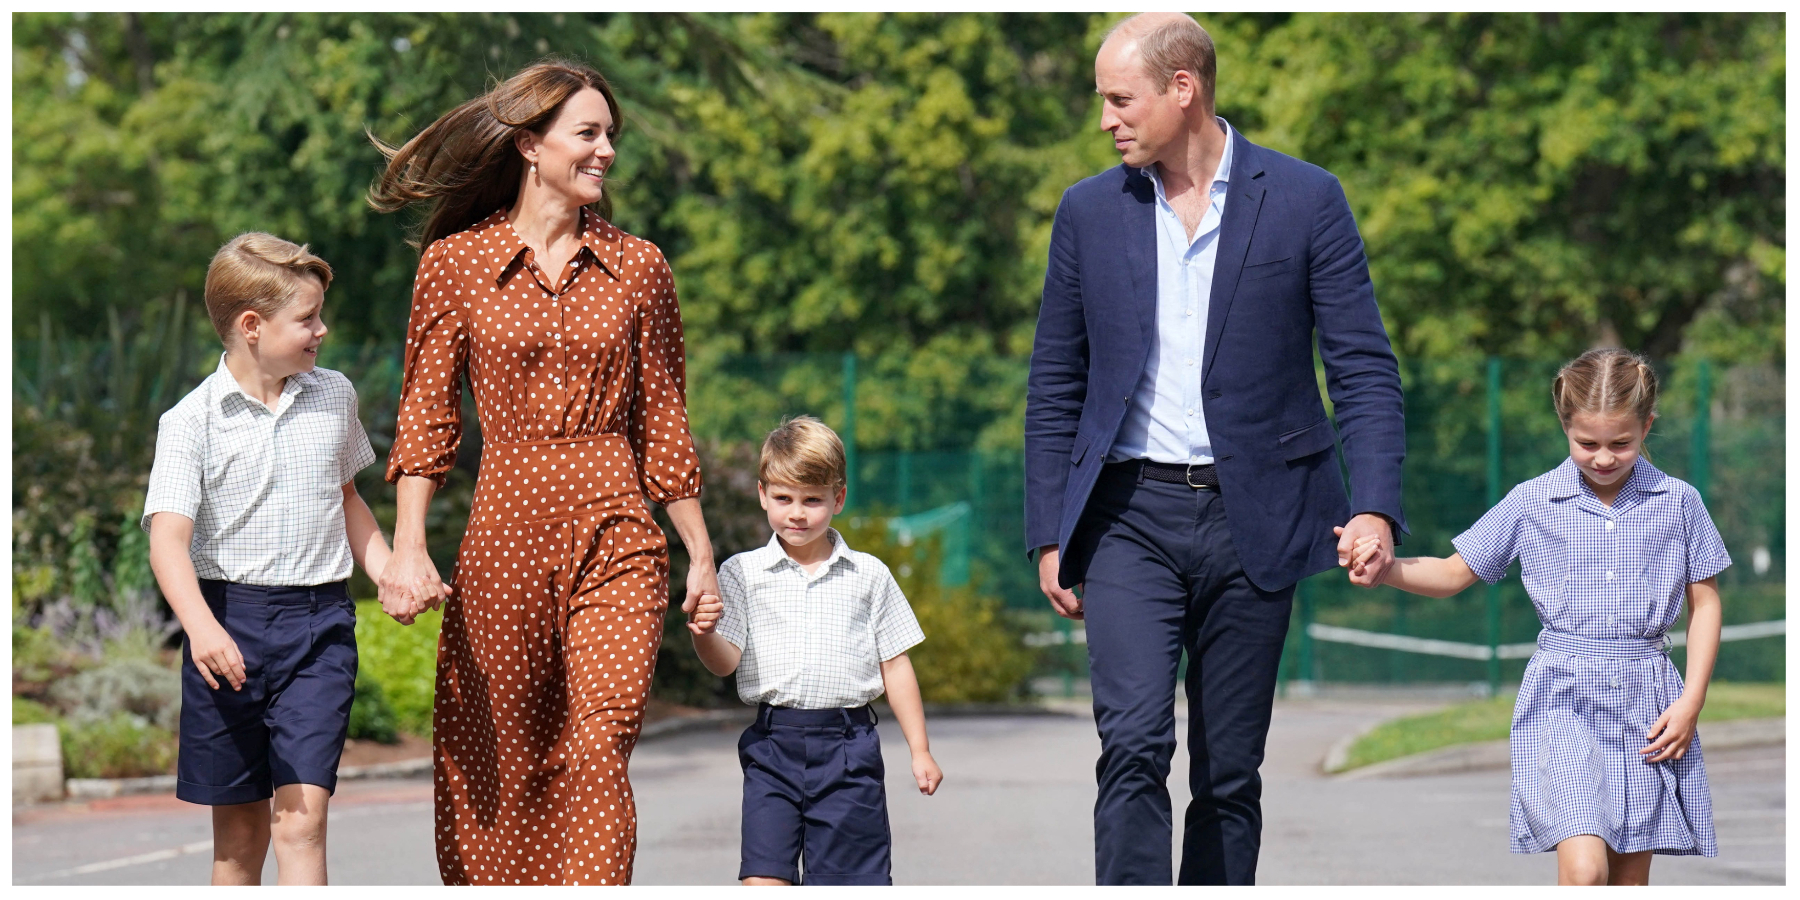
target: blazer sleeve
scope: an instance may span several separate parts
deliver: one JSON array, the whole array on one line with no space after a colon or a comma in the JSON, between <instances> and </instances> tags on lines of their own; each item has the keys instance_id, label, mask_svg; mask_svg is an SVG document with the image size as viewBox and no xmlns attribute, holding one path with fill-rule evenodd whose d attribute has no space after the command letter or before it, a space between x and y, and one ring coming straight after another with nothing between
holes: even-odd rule
<instances>
[{"instance_id":1,"label":"blazer sleeve","mask_svg":"<svg viewBox=\"0 0 1800 900\"><path fill-rule=\"evenodd\" d=\"M402 476L428 477L441 489L456 458L462 434L461 411L462 382L469 346L469 329L461 279L446 239L432 244L422 256L416 276L405 349L405 359L400 406L385 480L396 483Z\"/></svg>"},{"instance_id":2,"label":"blazer sleeve","mask_svg":"<svg viewBox=\"0 0 1800 900\"><path fill-rule=\"evenodd\" d=\"M1077 251L1077 236L1071 209L1070 192L1065 192L1055 215L1041 305L1030 366L1025 419L1025 533L1027 554L1043 546L1057 543L1066 484L1070 471L1070 457L1088 387L1089 355Z\"/></svg>"},{"instance_id":3,"label":"blazer sleeve","mask_svg":"<svg viewBox=\"0 0 1800 900\"><path fill-rule=\"evenodd\" d=\"M1405 449L1403 400L1397 363L1379 314L1363 244L1342 186L1335 177L1327 177L1318 190L1309 266L1310 297L1318 333L1318 345L1334 407L1349 477L1352 510L1357 513L1373 512L1389 517L1400 531L1407 530L1401 504L1402 465Z\"/></svg>"}]
</instances>

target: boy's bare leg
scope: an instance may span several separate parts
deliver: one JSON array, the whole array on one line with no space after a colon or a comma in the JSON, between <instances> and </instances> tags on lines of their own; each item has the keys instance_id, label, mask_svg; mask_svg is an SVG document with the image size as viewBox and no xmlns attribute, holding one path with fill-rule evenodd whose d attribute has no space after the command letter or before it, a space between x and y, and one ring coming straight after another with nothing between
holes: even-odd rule
<instances>
[{"instance_id":1,"label":"boy's bare leg","mask_svg":"<svg viewBox=\"0 0 1800 900\"><path fill-rule=\"evenodd\" d=\"M248 803L212 807L214 843L211 883L215 885L259 885L263 867L270 841L271 817L270 801L264 800Z\"/></svg>"},{"instance_id":2,"label":"boy's bare leg","mask_svg":"<svg viewBox=\"0 0 1800 900\"><path fill-rule=\"evenodd\" d=\"M1564 840L1557 845L1558 865L1558 884L1565 886L1588 886L1607 885L1609 877L1609 861L1610 849L1600 837L1593 835L1578 835Z\"/></svg>"},{"instance_id":3,"label":"boy's bare leg","mask_svg":"<svg viewBox=\"0 0 1800 900\"><path fill-rule=\"evenodd\" d=\"M327 885L326 845L327 809L330 793L322 786L303 784L288 784L275 788L274 811L269 831L275 851L279 885Z\"/></svg>"},{"instance_id":4,"label":"boy's bare leg","mask_svg":"<svg viewBox=\"0 0 1800 900\"><path fill-rule=\"evenodd\" d=\"M776 878L756 876L753 876L748 878L742 879L741 886L791 886L791 883L785 880Z\"/></svg>"},{"instance_id":5,"label":"boy's bare leg","mask_svg":"<svg viewBox=\"0 0 1800 900\"><path fill-rule=\"evenodd\" d=\"M1608 848L1609 877L1607 883L1611 885L1648 885L1648 875L1653 857L1653 851L1643 851L1625 854L1619 854Z\"/></svg>"}]
</instances>

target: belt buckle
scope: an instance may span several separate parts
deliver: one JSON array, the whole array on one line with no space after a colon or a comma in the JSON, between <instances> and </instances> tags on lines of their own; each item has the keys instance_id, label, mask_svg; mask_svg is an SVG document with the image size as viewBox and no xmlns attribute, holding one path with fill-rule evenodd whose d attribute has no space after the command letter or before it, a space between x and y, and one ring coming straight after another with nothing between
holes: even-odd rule
<instances>
[{"instance_id":1,"label":"belt buckle","mask_svg":"<svg viewBox=\"0 0 1800 900\"><path fill-rule=\"evenodd\" d=\"M1192 489L1206 489L1208 486L1204 484L1196 484L1192 482L1192 474L1197 464L1189 463L1183 476L1185 483Z\"/></svg>"},{"instance_id":2,"label":"belt buckle","mask_svg":"<svg viewBox=\"0 0 1800 900\"><path fill-rule=\"evenodd\" d=\"M1672 634L1665 632L1661 635L1660 644L1660 653L1666 657L1670 655L1674 644Z\"/></svg>"}]
</instances>

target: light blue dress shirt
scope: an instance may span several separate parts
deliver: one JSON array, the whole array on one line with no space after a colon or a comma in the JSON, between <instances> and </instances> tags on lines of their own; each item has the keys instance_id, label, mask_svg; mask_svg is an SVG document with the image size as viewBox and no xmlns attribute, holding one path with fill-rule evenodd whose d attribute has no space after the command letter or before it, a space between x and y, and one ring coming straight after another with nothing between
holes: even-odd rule
<instances>
[{"instance_id":1,"label":"light blue dress shirt","mask_svg":"<svg viewBox=\"0 0 1800 900\"><path fill-rule=\"evenodd\" d=\"M1157 252L1157 303L1156 336L1109 458L1115 462L1139 458L1174 464L1206 464L1214 461L1202 403L1201 378L1210 295L1232 160L1232 129L1222 118L1218 120L1226 136L1225 148L1211 186L1211 201L1191 241L1177 213L1169 202L1156 164L1144 170L1154 185Z\"/></svg>"}]
</instances>

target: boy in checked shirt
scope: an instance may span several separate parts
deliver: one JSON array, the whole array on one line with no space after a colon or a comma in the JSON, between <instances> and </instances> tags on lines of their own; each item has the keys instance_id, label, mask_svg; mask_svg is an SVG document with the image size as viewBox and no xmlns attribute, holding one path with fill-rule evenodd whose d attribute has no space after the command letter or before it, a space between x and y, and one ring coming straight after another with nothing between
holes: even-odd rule
<instances>
[{"instance_id":1,"label":"boy in checked shirt","mask_svg":"<svg viewBox=\"0 0 1800 900\"><path fill-rule=\"evenodd\" d=\"M758 493L774 534L768 546L731 557L718 572L721 597L704 596L687 611L697 654L710 672L723 676L736 670L740 698L759 707L757 719L739 739L739 758L745 774L740 877L745 885L800 884L814 885L890 885L890 840L880 742L869 703L884 693L911 750L911 770L921 793L933 795L943 776L929 751L918 684L905 651L925 638L888 568L876 557L850 549L829 521L844 506L846 481L845 452L838 436L814 417L789 419L767 436L760 457Z\"/></svg>"},{"instance_id":2,"label":"boy in checked shirt","mask_svg":"<svg viewBox=\"0 0 1800 900\"><path fill-rule=\"evenodd\" d=\"M247 233L221 247L209 266L204 290L208 313L226 348L217 370L161 418L142 525L151 533L151 568L185 632L176 797L213 808L213 884L258 884L272 838L281 884L326 884L326 811L345 741L357 667L354 606L345 586L355 561L376 578L390 554L371 512L354 488L352 476L376 459L360 421L354 388L341 373L314 367L325 329L321 312L332 269L306 248L267 234Z\"/></svg>"}]
</instances>

